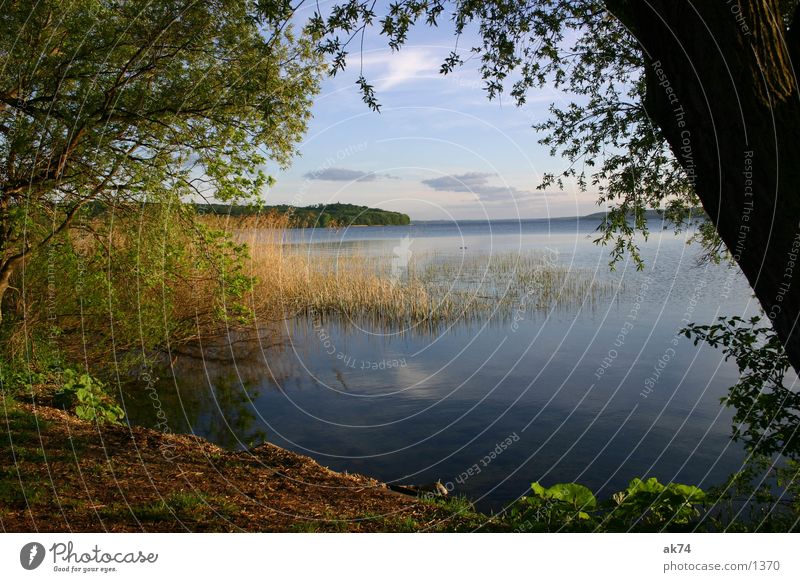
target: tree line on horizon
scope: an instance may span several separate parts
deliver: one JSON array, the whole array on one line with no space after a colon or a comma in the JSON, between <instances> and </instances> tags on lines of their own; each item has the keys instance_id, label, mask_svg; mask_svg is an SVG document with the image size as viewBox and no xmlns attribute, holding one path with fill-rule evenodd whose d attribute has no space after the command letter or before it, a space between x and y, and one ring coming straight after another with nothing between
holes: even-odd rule
<instances>
[{"instance_id":1,"label":"tree line on horizon","mask_svg":"<svg viewBox=\"0 0 800 582\"><path fill-rule=\"evenodd\" d=\"M301 207L290 205L261 205L255 206L206 203L197 205L198 212L202 214L211 214L241 217L269 214L289 215L289 223L292 227L299 228L363 226L387 226L406 225L410 224L410 217L403 213L347 203L317 204Z\"/></svg>"}]
</instances>

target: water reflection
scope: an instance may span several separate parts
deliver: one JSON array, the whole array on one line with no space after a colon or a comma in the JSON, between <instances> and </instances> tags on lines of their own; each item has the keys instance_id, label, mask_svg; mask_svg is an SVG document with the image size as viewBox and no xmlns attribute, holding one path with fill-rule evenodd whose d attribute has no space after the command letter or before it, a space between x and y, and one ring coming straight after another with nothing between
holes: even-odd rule
<instances>
[{"instance_id":1,"label":"water reflection","mask_svg":"<svg viewBox=\"0 0 800 582\"><path fill-rule=\"evenodd\" d=\"M284 375L266 375L261 354L270 353L276 360L286 344L285 337L275 327L269 327L257 334L240 332L208 341L202 345L183 346L161 356L154 372L157 378L153 386L157 398L143 388L142 382L131 379L124 387L124 401L128 417L132 423L155 428L166 429L174 433L196 434L227 448L247 448L267 440L267 434L253 405L254 400L259 398L265 379L271 380L273 388L283 386L292 371L287 370ZM278 373L279 366L272 371Z\"/></svg>"},{"instance_id":2,"label":"water reflection","mask_svg":"<svg viewBox=\"0 0 800 582\"><path fill-rule=\"evenodd\" d=\"M524 226L522 240L515 224L487 232L471 226L466 235L451 225L413 231L413 252L436 249L440 256L464 257L463 239L469 248L509 251L513 246L558 248L561 267L584 271L609 285L613 292L594 301L586 294L567 308L557 302L518 302L477 320L436 327L417 326L398 334L373 320L343 319L313 313L183 350L167 364L156 387L173 432L194 432L226 447L239 448L265 440L312 456L333 469L362 472L390 482L422 483L440 479L476 499L482 508L495 509L525 492L532 481L559 482L580 480L600 495L622 488L634 475L706 485L717 484L742 464L742 450L730 442L730 414L718 401L738 375L734 365L709 348L694 346L678 333L687 321L711 322L719 315L747 315L755 309L747 284L739 274L716 265L697 266L694 253L670 232L653 237L643 250L648 267L640 274L624 263L615 274L608 271L606 251L587 242L588 228L566 222L559 226ZM358 244L378 246L377 254L397 246L410 229L357 229ZM153 401L133 382L125 400L132 421L155 426Z\"/></svg>"}]
</instances>

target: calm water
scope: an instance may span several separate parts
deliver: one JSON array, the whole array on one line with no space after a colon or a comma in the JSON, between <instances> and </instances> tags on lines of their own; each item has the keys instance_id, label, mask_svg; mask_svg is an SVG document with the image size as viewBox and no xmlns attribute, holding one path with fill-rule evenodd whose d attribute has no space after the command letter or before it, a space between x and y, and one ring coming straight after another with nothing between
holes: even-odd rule
<instances>
[{"instance_id":1,"label":"calm water","mask_svg":"<svg viewBox=\"0 0 800 582\"><path fill-rule=\"evenodd\" d=\"M311 456L330 468L365 473L385 481L418 484L440 480L476 500L482 509L497 509L527 491L531 482L581 481L602 496L625 485L635 475L703 485L717 484L742 464L742 449L729 441L731 413L718 402L737 378L735 364L723 362L719 353L676 335L686 320L707 324L721 315L753 314L757 306L742 275L732 268L697 264L698 247L685 245L689 235L656 229L641 247L647 267L638 273L631 261L622 261L613 273L608 269L609 249L590 242L597 222L566 220L476 223L424 223L406 227L370 227L335 230L294 231L287 242L306 252L339 255L357 251L396 261L400 257L433 255L459 261L473 253L494 254L546 252L561 264L609 283L613 291L596 300L548 309L520 311L515 318L496 316L430 333L388 331L362 322L298 319L262 331L261 338L235 338L202 348L202 359L181 355L156 386L169 428L178 433L191 431L227 447L244 447L265 440ZM157 409L138 384L125 395L132 421L155 426Z\"/></svg>"}]
</instances>

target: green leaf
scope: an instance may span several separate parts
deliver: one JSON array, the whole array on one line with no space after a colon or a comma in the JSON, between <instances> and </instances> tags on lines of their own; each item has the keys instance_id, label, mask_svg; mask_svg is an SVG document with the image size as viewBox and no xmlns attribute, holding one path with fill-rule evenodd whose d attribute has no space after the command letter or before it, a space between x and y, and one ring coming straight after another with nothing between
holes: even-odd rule
<instances>
[{"instance_id":1,"label":"green leaf","mask_svg":"<svg viewBox=\"0 0 800 582\"><path fill-rule=\"evenodd\" d=\"M535 495L542 498L546 498L547 494L546 489L537 482L531 484L531 488Z\"/></svg>"},{"instance_id":2,"label":"green leaf","mask_svg":"<svg viewBox=\"0 0 800 582\"><path fill-rule=\"evenodd\" d=\"M627 491L631 494L634 494L638 492L653 493L661 493L665 488L664 484L659 483L655 476L644 481L638 478L634 478L629 484Z\"/></svg>"},{"instance_id":3,"label":"green leaf","mask_svg":"<svg viewBox=\"0 0 800 582\"><path fill-rule=\"evenodd\" d=\"M564 484L557 484L551 487L547 490L547 494L552 498L568 503L576 508L581 508L594 509L597 503L594 494L586 487L576 483L568 483Z\"/></svg>"},{"instance_id":4,"label":"green leaf","mask_svg":"<svg viewBox=\"0 0 800 582\"><path fill-rule=\"evenodd\" d=\"M668 490L674 492L687 501L694 503L698 503L704 501L706 497L706 495L704 491L698 487L694 486L673 483L668 486Z\"/></svg>"}]
</instances>

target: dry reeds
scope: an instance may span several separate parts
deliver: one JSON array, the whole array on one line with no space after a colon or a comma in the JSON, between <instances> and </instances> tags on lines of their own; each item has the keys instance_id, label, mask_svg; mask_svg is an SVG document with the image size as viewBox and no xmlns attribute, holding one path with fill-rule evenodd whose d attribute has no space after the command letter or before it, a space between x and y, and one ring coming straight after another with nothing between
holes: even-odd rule
<instances>
[{"instance_id":1,"label":"dry reeds","mask_svg":"<svg viewBox=\"0 0 800 582\"><path fill-rule=\"evenodd\" d=\"M515 312L535 309L572 308L582 304L594 305L599 298L610 295L615 288L612 283L595 279L590 272L568 268L554 263L546 254L533 251L528 253L476 254L458 257L416 253L400 270L392 264L392 257L368 256L356 250L334 256L318 252L313 245L286 244L288 219L277 215L241 218L214 217L215 224L234 233L238 241L246 243L249 251L248 272L256 280L250 303L256 318L273 320L300 314L335 316L382 325L387 329L433 326L458 320L470 320L493 316L507 317Z\"/></svg>"},{"instance_id":2,"label":"dry reeds","mask_svg":"<svg viewBox=\"0 0 800 582\"><path fill-rule=\"evenodd\" d=\"M74 360L112 361L118 353L133 353L230 333L234 327L240 329L301 315L343 318L396 334L405 330L428 331L457 322L483 320L501 321L532 310L573 309L593 304L616 290L612 282L596 280L590 272L566 268L542 252L454 255L409 253L407 257L373 255L371 245L341 245L334 256L327 245L299 243L289 229L292 218L278 213L249 217L201 216L153 206L139 216L99 217L75 230L49 253L30 256L16 280L18 317L5 343L11 356L29 354L31 336L54 338L42 343L42 353L57 347ZM241 284L242 280L253 281L252 286Z\"/></svg>"}]
</instances>

